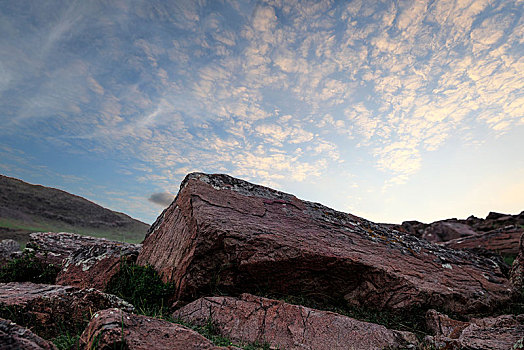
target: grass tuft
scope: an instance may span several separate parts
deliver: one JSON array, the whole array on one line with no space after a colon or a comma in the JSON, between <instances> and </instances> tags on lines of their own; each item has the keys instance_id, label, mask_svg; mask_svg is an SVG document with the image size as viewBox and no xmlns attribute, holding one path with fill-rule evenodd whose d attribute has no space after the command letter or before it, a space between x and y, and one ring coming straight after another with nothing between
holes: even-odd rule
<instances>
[{"instance_id":1,"label":"grass tuft","mask_svg":"<svg viewBox=\"0 0 524 350\"><path fill-rule=\"evenodd\" d=\"M0 268L0 282L23 282L46 283L51 284L55 283L57 275L61 269L53 264L48 264L36 257L34 252L25 250L21 257L9 261L6 266Z\"/></svg>"}]
</instances>

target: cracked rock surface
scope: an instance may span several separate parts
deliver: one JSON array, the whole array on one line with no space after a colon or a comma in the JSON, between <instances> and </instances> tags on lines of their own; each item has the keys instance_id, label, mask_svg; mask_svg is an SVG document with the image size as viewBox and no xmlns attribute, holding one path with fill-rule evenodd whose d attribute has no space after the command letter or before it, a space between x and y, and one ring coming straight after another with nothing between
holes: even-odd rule
<instances>
[{"instance_id":1,"label":"cracked rock surface","mask_svg":"<svg viewBox=\"0 0 524 350\"><path fill-rule=\"evenodd\" d=\"M141 265L151 264L163 277L164 281L172 281L177 286L176 298L185 301L212 294L217 290L236 295L245 292L253 293L261 289L281 295L302 295L330 300L344 300L352 305L400 310L417 305L465 313L494 309L510 300L513 290L496 261L467 252L449 249L346 213L339 212L319 204L300 200L294 196L224 175L193 173L186 177L175 200L154 223L147 235L137 261Z\"/></svg>"},{"instance_id":2,"label":"cracked rock surface","mask_svg":"<svg viewBox=\"0 0 524 350\"><path fill-rule=\"evenodd\" d=\"M306 349L310 350L321 349L387 349L400 348L405 349L416 348L417 342L415 335L409 332L390 330L383 326L357 320L331 312L317 310L280 301L268 299L247 294L243 294L239 298L229 297L208 297L197 300L174 312L173 317L199 325L206 325L209 321L224 336L238 342L251 342L268 343L275 348L286 349Z\"/></svg>"},{"instance_id":3,"label":"cracked rock surface","mask_svg":"<svg viewBox=\"0 0 524 350\"><path fill-rule=\"evenodd\" d=\"M233 347L226 348L216 346L210 341L194 331L183 326L166 321L144 316L127 313L119 309L113 308L97 312L92 318L88 326L82 334L80 341L86 349L115 349L138 350L203 350L236 349Z\"/></svg>"},{"instance_id":4,"label":"cracked rock surface","mask_svg":"<svg viewBox=\"0 0 524 350\"><path fill-rule=\"evenodd\" d=\"M20 326L13 322L0 318L0 349L5 350L57 350L56 346L51 342L43 339L31 332L30 330Z\"/></svg>"},{"instance_id":5,"label":"cracked rock surface","mask_svg":"<svg viewBox=\"0 0 524 350\"><path fill-rule=\"evenodd\" d=\"M427 342L436 349L475 349L482 350L486 349L499 350L503 350L514 349L515 344L524 338L524 315L504 315L496 317L478 318L473 318L469 322L465 322L454 320L445 315L431 309L426 315L428 328L433 332L434 336L425 337Z\"/></svg>"},{"instance_id":6,"label":"cracked rock surface","mask_svg":"<svg viewBox=\"0 0 524 350\"><path fill-rule=\"evenodd\" d=\"M0 283L0 317L8 318L20 325L31 329L40 336L49 339L57 336L65 329L71 330L86 324L92 314L99 310L116 307L129 311L133 311L134 307L116 296L104 293L94 289L80 289L75 287L24 282L20 283L12 282L10 283Z\"/></svg>"},{"instance_id":7,"label":"cracked rock surface","mask_svg":"<svg viewBox=\"0 0 524 350\"><path fill-rule=\"evenodd\" d=\"M524 293L524 234L520 237L519 252L517 256L512 265L510 276L510 280L516 289Z\"/></svg>"}]
</instances>

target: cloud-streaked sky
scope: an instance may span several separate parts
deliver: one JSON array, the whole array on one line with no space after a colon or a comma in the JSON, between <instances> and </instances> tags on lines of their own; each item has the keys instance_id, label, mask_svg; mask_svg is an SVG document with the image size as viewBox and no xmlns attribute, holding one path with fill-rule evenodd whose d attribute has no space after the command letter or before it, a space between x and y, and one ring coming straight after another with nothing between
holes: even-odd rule
<instances>
[{"instance_id":1,"label":"cloud-streaked sky","mask_svg":"<svg viewBox=\"0 0 524 350\"><path fill-rule=\"evenodd\" d=\"M32 182L61 188L150 223L157 217L170 194L175 194L185 174L192 171L227 173L376 221L395 222L411 219L430 221L451 217L484 216L491 210L514 213L524 210L524 0L299 1L295 0L241 1L226 0L172 1L38 1L0 1L0 173Z\"/></svg>"}]
</instances>

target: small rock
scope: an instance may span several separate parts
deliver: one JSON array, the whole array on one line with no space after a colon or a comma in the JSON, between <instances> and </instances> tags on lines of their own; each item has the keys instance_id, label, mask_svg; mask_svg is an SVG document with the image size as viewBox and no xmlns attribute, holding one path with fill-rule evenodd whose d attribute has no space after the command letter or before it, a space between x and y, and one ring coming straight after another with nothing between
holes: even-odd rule
<instances>
[{"instance_id":1,"label":"small rock","mask_svg":"<svg viewBox=\"0 0 524 350\"><path fill-rule=\"evenodd\" d=\"M208 297L197 300L176 311L172 316L187 322L203 326L210 322L224 336L241 343L266 342L275 348L286 349L379 349L416 348L418 341L413 333L386 329L384 326L357 320L331 312L312 309L275 300L268 299L247 294L242 294L240 298L228 297Z\"/></svg>"},{"instance_id":2,"label":"small rock","mask_svg":"<svg viewBox=\"0 0 524 350\"><path fill-rule=\"evenodd\" d=\"M45 340L34 334L30 330L20 326L8 320L0 318L0 349L5 350L57 350L56 346L52 342Z\"/></svg>"},{"instance_id":3,"label":"small rock","mask_svg":"<svg viewBox=\"0 0 524 350\"><path fill-rule=\"evenodd\" d=\"M113 308L100 311L94 315L85 331L81 335L80 342L88 349L96 348L103 349L150 350L207 350L234 349L234 347L221 347L215 346L212 342L196 332L186 327L166 321L150 317L127 313L119 309Z\"/></svg>"},{"instance_id":4,"label":"small rock","mask_svg":"<svg viewBox=\"0 0 524 350\"><path fill-rule=\"evenodd\" d=\"M426 317L428 328L432 331L434 335L425 339L427 343L437 349L481 349L504 350L511 349L524 335L524 315L517 316L511 315L504 315L496 317L478 318L473 318L469 322L465 322L454 320L442 314L430 309Z\"/></svg>"},{"instance_id":5,"label":"small rock","mask_svg":"<svg viewBox=\"0 0 524 350\"><path fill-rule=\"evenodd\" d=\"M76 330L80 327L84 327L92 314L99 310L114 307L118 307L128 311L133 311L134 307L130 304L113 295L103 293L94 289L83 289L67 286L40 284L25 282L20 283L12 282L10 283L0 283L0 317L9 318L22 326L30 328L39 335L47 339L55 337L65 330Z\"/></svg>"},{"instance_id":6,"label":"small rock","mask_svg":"<svg viewBox=\"0 0 524 350\"><path fill-rule=\"evenodd\" d=\"M14 240L10 239L5 239L1 241L0 242L0 267L3 266L10 261L15 258L16 258L20 257L22 253L20 247L19 243Z\"/></svg>"},{"instance_id":7,"label":"small rock","mask_svg":"<svg viewBox=\"0 0 524 350\"><path fill-rule=\"evenodd\" d=\"M74 286L80 288L94 288L104 291L112 277L119 271L121 260L124 259L129 262L135 262L141 247L141 244L133 244L107 240L93 241L91 245L87 245L78 249L65 259L63 266L57 277L56 284Z\"/></svg>"}]
</instances>

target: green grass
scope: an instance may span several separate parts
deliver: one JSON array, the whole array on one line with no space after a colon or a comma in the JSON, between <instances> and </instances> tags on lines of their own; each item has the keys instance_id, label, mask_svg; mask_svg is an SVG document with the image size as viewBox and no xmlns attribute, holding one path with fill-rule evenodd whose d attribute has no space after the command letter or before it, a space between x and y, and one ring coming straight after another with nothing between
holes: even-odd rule
<instances>
[{"instance_id":1,"label":"green grass","mask_svg":"<svg viewBox=\"0 0 524 350\"><path fill-rule=\"evenodd\" d=\"M60 270L60 268L51 264L47 264L46 262L36 258L34 252L25 251L21 257L12 260L5 266L0 269L0 282L23 282L46 283L52 284L55 283L57 275Z\"/></svg>"},{"instance_id":2,"label":"green grass","mask_svg":"<svg viewBox=\"0 0 524 350\"><path fill-rule=\"evenodd\" d=\"M79 342L81 333L77 333L75 334L68 331L65 332L52 340L51 340L56 346L59 350L67 350L80 348Z\"/></svg>"},{"instance_id":3,"label":"green grass","mask_svg":"<svg viewBox=\"0 0 524 350\"><path fill-rule=\"evenodd\" d=\"M503 255L504 262L510 266L512 266L513 263L516 258L516 255L514 254L510 254L512 255Z\"/></svg>"}]
</instances>

